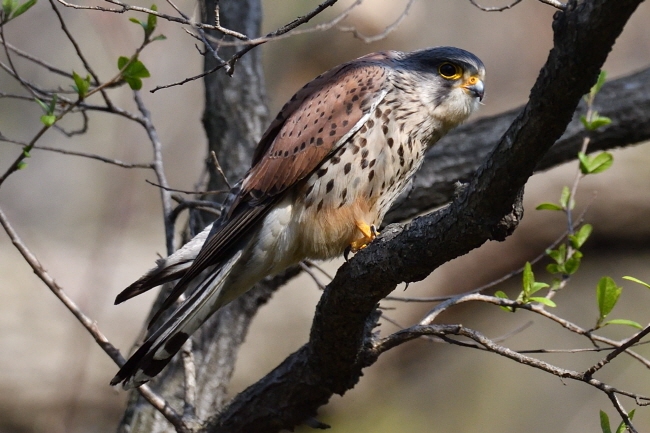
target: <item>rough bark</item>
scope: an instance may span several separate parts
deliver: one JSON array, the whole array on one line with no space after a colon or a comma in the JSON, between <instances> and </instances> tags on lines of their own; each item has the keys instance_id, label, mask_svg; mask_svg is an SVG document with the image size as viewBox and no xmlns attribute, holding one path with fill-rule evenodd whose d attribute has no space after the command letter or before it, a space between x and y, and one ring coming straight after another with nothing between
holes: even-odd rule
<instances>
[{"instance_id":1,"label":"rough bark","mask_svg":"<svg viewBox=\"0 0 650 433\"><path fill-rule=\"evenodd\" d=\"M405 201L396 206L387 216L385 223L398 222L418 215L427 210L446 204L453 197L456 181L467 182L485 160L523 108L523 106L498 115L487 117L460 127L450 133L428 152L422 168L417 173L412 190ZM611 124L592 135L588 152L600 151L636 144L650 139L650 68L606 83L595 100L594 109L602 115L612 118ZM536 171L542 171L575 159L581 146L585 131L580 121L580 116L586 112L585 101L581 101L563 135L537 165Z\"/></svg>"},{"instance_id":2,"label":"rough bark","mask_svg":"<svg viewBox=\"0 0 650 433\"><path fill-rule=\"evenodd\" d=\"M216 190L225 188L222 176L215 168L209 153L214 151L225 174L231 182L240 178L249 166L252 150L259 139L267 122L268 112L265 102L264 83L260 60L261 52L257 49L238 61L235 75L229 77L224 70L205 76L205 107L203 122L208 139L208 149L206 162L210 175L208 190ZM197 376L201 378L197 384L193 415L203 420L217 412L224 406L228 384L233 371L238 350L247 332L251 320L258 308L268 300L274 288L279 286L297 272L293 270L266 282L230 304L209 320L193 335L192 344ZM226 27L253 37L259 34L262 12L259 0L207 0L202 4L203 22L214 23L215 4L219 3L221 24ZM133 392L119 431L140 432L173 432L174 428L135 392ZM170 366L149 385L162 396L180 413L184 413L184 373L181 357L177 356ZM218 61L208 53L205 58L204 70L211 70ZM192 218L195 231L206 224L196 213ZM234 53L234 47L223 49L218 53L226 59ZM163 291L154 306L159 304L168 292Z\"/></svg>"},{"instance_id":3,"label":"rough bark","mask_svg":"<svg viewBox=\"0 0 650 433\"><path fill-rule=\"evenodd\" d=\"M333 393L343 394L358 382L362 369L376 361L370 346L372 341L371 330L376 319L375 306L400 283L421 280L442 264L479 246L488 240L502 240L514 230L522 214L520 197L525 183L553 144L561 137L582 97L593 84L614 42L641 0L591 0L569 2L566 11L557 13L554 22L554 47L532 90L529 102L515 118L466 187L450 205L439 211L416 219L409 224L389 226L382 236L340 268L319 302L309 341L264 378L237 396L225 410L211 418L205 426L206 432L275 432L284 428L289 429L314 417L318 407L326 403Z\"/></svg>"},{"instance_id":4,"label":"rough bark","mask_svg":"<svg viewBox=\"0 0 650 433\"><path fill-rule=\"evenodd\" d=\"M264 378L239 395L224 409L225 387L230 378L237 353L252 317L277 287L297 273L295 268L243 296L203 326L193 339L199 385L196 404L198 419L209 419L202 428L208 432L275 432L310 420L333 393L342 394L358 382L362 369L377 360L371 349L370 332L377 318L374 306L400 282L421 280L442 264L477 247L489 239L502 239L513 231L522 215L520 199L526 179L536 170L543 170L574 158L584 135L575 110L583 94L588 91L622 27L641 0L571 1L566 13L558 13L554 24L555 44L525 107L469 124L450 134L430 152L408 198L387 216L388 222L401 221L448 202L454 195L454 183L459 180L470 182L449 207L406 224L387 227L379 239L344 265L323 295L314 320L310 341ZM230 181L238 179L248 167L253 148L267 120L258 52L254 50L241 59L232 78L220 72L207 77L204 123L210 143ZM650 70L606 84L596 101L596 109L614 121L592 140L591 151L632 144L650 138ZM261 13L257 0L220 1L222 25L250 35L257 35ZM170 425L133 394L122 428L126 431L172 431ZM153 385L180 412L183 407L183 372L178 360ZM211 177L210 188L221 188L220 177L208 160ZM206 1L205 11L214 12L214 1ZM211 69L214 61L208 56L205 67Z\"/></svg>"}]
</instances>

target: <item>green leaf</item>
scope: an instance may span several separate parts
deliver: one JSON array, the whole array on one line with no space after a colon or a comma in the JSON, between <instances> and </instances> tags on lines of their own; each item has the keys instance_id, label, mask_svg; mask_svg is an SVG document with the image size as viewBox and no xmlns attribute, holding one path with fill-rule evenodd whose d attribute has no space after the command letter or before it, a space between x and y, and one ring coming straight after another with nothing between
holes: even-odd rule
<instances>
[{"instance_id":1,"label":"green leaf","mask_svg":"<svg viewBox=\"0 0 650 433\"><path fill-rule=\"evenodd\" d=\"M132 62L127 65L125 70L123 71L123 75L134 78L145 78L150 77L150 73L142 62L136 59L135 58Z\"/></svg>"},{"instance_id":2,"label":"green leaf","mask_svg":"<svg viewBox=\"0 0 650 433\"><path fill-rule=\"evenodd\" d=\"M613 324L620 325L624 325L633 327L637 329L643 329L643 326L642 326L638 323L634 321L625 319L613 319L602 323L602 326Z\"/></svg>"},{"instance_id":3,"label":"green leaf","mask_svg":"<svg viewBox=\"0 0 650 433\"><path fill-rule=\"evenodd\" d=\"M128 19L130 20L129 21L137 24L141 26L145 31L146 33L146 23L143 22L137 19L137 18L132 17Z\"/></svg>"},{"instance_id":4,"label":"green leaf","mask_svg":"<svg viewBox=\"0 0 650 433\"><path fill-rule=\"evenodd\" d=\"M547 288L550 286L546 283L542 282L534 282L530 292L528 293L531 294L532 294L542 289Z\"/></svg>"},{"instance_id":5,"label":"green leaf","mask_svg":"<svg viewBox=\"0 0 650 433\"><path fill-rule=\"evenodd\" d=\"M594 174L602 172L608 169L613 163L613 155L607 152L603 152L595 156L591 161L591 167L590 174Z\"/></svg>"},{"instance_id":6,"label":"green leaf","mask_svg":"<svg viewBox=\"0 0 650 433\"><path fill-rule=\"evenodd\" d=\"M583 174L594 174L602 172L608 169L613 163L613 155L607 152L603 152L599 154L592 158L581 152L577 155L580 161L580 169Z\"/></svg>"},{"instance_id":7,"label":"green leaf","mask_svg":"<svg viewBox=\"0 0 650 433\"><path fill-rule=\"evenodd\" d=\"M581 258L584 257L580 251L574 251L571 257L567 259L564 265L564 270L567 275L573 275L578 269L581 262Z\"/></svg>"},{"instance_id":8,"label":"green leaf","mask_svg":"<svg viewBox=\"0 0 650 433\"><path fill-rule=\"evenodd\" d=\"M28 1L22 4L15 9L14 10L12 14L11 19L12 19L16 18L24 13L36 4L37 0L28 0Z\"/></svg>"},{"instance_id":9,"label":"green leaf","mask_svg":"<svg viewBox=\"0 0 650 433\"><path fill-rule=\"evenodd\" d=\"M568 237L574 249L578 249L582 247L591 234L593 230L593 226L589 224L583 224L578 231L578 232L573 235L569 235Z\"/></svg>"},{"instance_id":10,"label":"green leaf","mask_svg":"<svg viewBox=\"0 0 650 433\"><path fill-rule=\"evenodd\" d=\"M546 305L546 306L554 308L556 305L552 300L544 297L531 297L527 299L531 302L535 302Z\"/></svg>"},{"instance_id":11,"label":"green leaf","mask_svg":"<svg viewBox=\"0 0 650 433\"><path fill-rule=\"evenodd\" d=\"M600 413L600 421L601 429L603 433L612 433L611 431L610 424L608 416L605 412L601 410Z\"/></svg>"},{"instance_id":12,"label":"green leaf","mask_svg":"<svg viewBox=\"0 0 650 433\"><path fill-rule=\"evenodd\" d=\"M599 93L602 87L605 83L606 81L607 75L606 71L602 70L601 70L598 77L596 82L592 87L590 90L590 94L594 97Z\"/></svg>"},{"instance_id":13,"label":"green leaf","mask_svg":"<svg viewBox=\"0 0 650 433\"><path fill-rule=\"evenodd\" d=\"M546 254L557 263L559 264L564 262L565 260L565 251L563 252L558 249L554 250L550 249L546 250Z\"/></svg>"},{"instance_id":14,"label":"green leaf","mask_svg":"<svg viewBox=\"0 0 650 433\"><path fill-rule=\"evenodd\" d=\"M585 153L581 152L578 153L578 157L580 164L580 169L582 174L589 174L590 172L589 168L590 166L590 162L589 158Z\"/></svg>"},{"instance_id":15,"label":"green leaf","mask_svg":"<svg viewBox=\"0 0 650 433\"><path fill-rule=\"evenodd\" d=\"M616 433L624 433L627 431L627 427L624 422L623 420L619 425L616 431ZM635 411L635 409L634 409L629 412L628 417L631 421L633 419Z\"/></svg>"},{"instance_id":16,"label":"green leaf","mask_svg":"<svg viewBox=\"0 0 650 433\"><path fill-rule=\"evenodd\" d=\"M17 170L22 170L26 168L27 167L27 163L25 161L21 161L16 165Z\"/></svg>"},{"instance_id":17,"label":"green leaf","mask_svg":"<svg viewBox=\"0 0 650 433\"><path fill-rule=\"evenodd\" d=\"M148 14L147 23L147 27L145 30L145 38L148 39L149 37L154 31L156 27L157 23L157 16L152 14ZM150 9L154 11L157 11L157 6L153 3Z\"/></svg>"},{"instance_id":18,"label":"green leaf","mask_svg":"<svg viewBox=\"0 0 650 433\"><path fill-rule=\"evenodd\" d=\"M46 126L48 127L52 126L55 122L56 120L56 116L54 115L48 114L40 117L41 122Z\"/></svg>"},{"instance_id":19,"label":"green leaf","mask_svg":"<svg viewBox=\"0 0 650 433\"><path fill-rule=\"evenodd\" d=\"M4 15L8 21L11 14L17 6L17 0L3 0L2 2L2 6L4 14Z\"/></svg>"},{"instance_id":20,"label":"green leaf","mask_svg":"<svg viewBox=\"0 0 650 433\"><path fill-rule=\"evenodd\" d=\"M623 276L622 278L642 285L650 289L650 284L644 282L636 278L629 276Z\"/></svg>"},{"instance_id":21,"label":"green leaf","mask_svg":"<svg viewBox=\"0 0 650 433\"><path fill-rule=\"evenodd\" d=\"M161 40L166 40L166 36L162 34L156 36L152 39L150 40L154 41Z\"/></svg>"},{"instance_id":22,"label":"green leaf","mask_svg":"<svg viewBox=\"0 0 650 433\"><path fill-rule=\"evenodd\" d=\"M546 267L547 272L551 274L556 274L563 273L563 267L557 264L548 264Z\"/></svg>"},{"instance_id":23,"label":"green leaf","mask_svg":"<svg viewBox=\"0 0 650 433\"><path fill-rule=\"evenodd\" d=\"M124 56L120 56L118 59L118 61L117 65L119 70L123 70L130 60L128 57Z\"/></svg>"},{"instance_id":24,"label":"green leaf","mask_svg":"<svg viewBox=\"0 0 650 433\"><path fill-rule=\"evenodd\" d=\"M506 293L505 292L498 290L500 291L495 292L494 296L501 299L509 299ZM500 306L501 309L508 312L512 312L514 311L511 307L507 306Z\"/></svg>"},{"instance_id":25,"label":"green leaf","mask_svg":"<svg viewBox=\"0 0 650 433\"><path fill-rule=\"evenodd\" d=\"M550 210L559 211L563 210L563 208L557 204L548 202L546 202L539 204L536 208L536 210Z\"/></svg>"},{"instance_id":26,"label":"green leaf","mask_svg":"<svg viewBox=\"0 0 650 433\"><path fill-rule=\"evenodd\" d=\"M534 278L534 274L530 262L526 262L524 267L522 279L523 281L523 291L526 296L530 294L534 283L535 282Z\"/></svg>"},{"instance_id":27,"label":"green leaf","mask_svg":"<svg viewBox=\"0 0 650 433\"><path fill-rule=\"evenodd\" d=\"M83 78L75 72L73 70L73 79L75 83L73 87L78 94L81 99L85 98L86 95L90 86L90 77L88 74L86 78Z\"/></svg>"},{"instance_id":28,"label":"green leaf","mask_svg":"<svg viewBox=\"0 0 650 433\"><path fill-rule=\"evenodd\" d=\"M569 187L565 186L564 186L561 193L560 202L560 204L564 210L569 208L569 202L571 194ZM571 208L573 207L572 205Z\"/></svg>"},{"instance_id":29,"label":"green leaf","mask_svg":"<svg viewBox=\"0 0 650 433\"><path fill-rule=\"evenodd\" d=\"M122 72L122 77L129 85L134 90L138 90L142 88L142 78L150 77L150 74L144 64L136 58L130 59L124 56L118 57L118 67Z\"/></svg>"},{"instance_id":30,"label":"green leaf","mask_svg":"<svg viewBox=\"0 0 650 433\"><path fill-rule=\"evenodd\" d=\"M138 78L126 77L124 77L124 79L132 90L140 90L142 87L142 80Z\"/></svg>"},{"instance_id":31,"label":"green leaf","mask_svg":"<svg viewBox=\"0 0 650 433\"><path fill-rule=\"evenodd\" d=\"M587 130L592 131L596 130L604 126L606 126L612 123L612 120L609 118L604 116L594 115L594 118L590 121L585 126Z\"/></svg>"},{"instance_id":32,"label":"green leaf","mask_svg":"<svg viewBox=\"0 0 650 433\"><path fill-rule=\"evenodd\" d=\"M37 98L35 98L36 101L46 113L48 112L49 108L49 106L39 99Z\"/></svg>"},{"instance_id":33,"label":"green leaf","mask_svg":"<svg viewBox=\"0 0 650 433\"><path fill-rule=\"evenodd\" d=\"M612 311L620 296L622 289L618 287L612 278L608 277L602 277L599 281L597 287L597 295L598 307L601 321Z\"/></svg>"}]
</instances>

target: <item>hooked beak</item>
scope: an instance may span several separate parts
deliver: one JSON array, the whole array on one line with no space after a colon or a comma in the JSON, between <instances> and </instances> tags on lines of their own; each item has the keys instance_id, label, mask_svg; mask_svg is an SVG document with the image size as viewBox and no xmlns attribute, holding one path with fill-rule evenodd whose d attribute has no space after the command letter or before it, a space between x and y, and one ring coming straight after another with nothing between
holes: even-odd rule
<instances>
[{"instance_id":1,"label":"hooked beak","mask_svg":"<svg viewBox=\"0 0 650 433\"><path fill-rule=\"evenodd\" d=\"M472 77L461 87L471 95L479 98L479 102L483 99L484 93L484 86L483 81L475 77Z\"/></svg>"}]
</instances>

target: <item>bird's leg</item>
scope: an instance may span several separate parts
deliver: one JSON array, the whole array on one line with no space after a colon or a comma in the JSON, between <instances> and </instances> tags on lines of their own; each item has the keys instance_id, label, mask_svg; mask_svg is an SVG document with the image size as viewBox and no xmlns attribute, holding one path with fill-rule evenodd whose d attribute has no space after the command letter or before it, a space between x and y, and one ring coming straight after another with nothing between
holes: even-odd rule
<instances>
[{"instance_id":1,"label":"bird's leg","mask_svg":"<svg viewBox=\"0 0 650 433\"><path fill-rule=\"evenodd\" d=\"M363 235L363 238L353 241L350 245L350 249L352 252L356 252L366 247L370 242L376 238L379 233L374 225L369 225L362 221L356 221L356 225L359 230Z\"/></svg>"}]
</instances>

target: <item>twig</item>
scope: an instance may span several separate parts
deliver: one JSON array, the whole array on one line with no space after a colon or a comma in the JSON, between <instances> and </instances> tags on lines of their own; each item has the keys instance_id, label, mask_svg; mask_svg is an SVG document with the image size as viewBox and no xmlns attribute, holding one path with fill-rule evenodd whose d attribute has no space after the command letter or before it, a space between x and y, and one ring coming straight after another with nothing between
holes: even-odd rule
<instances>
[{"instance_id":1,"label":"twig","mask_svg":"<svg viewBox=\"0 0 650 433\"><path fill-rule=\"evenodd\" d=\"M649 325L635 335L630 338L610 353L603 359L584 372L585 376L591 376L606 365L623 352L636 344L645 336L650 333L650 325Z\"/></svg>"},{"instance_id":2,"label":"twig","mask_svg":"<svg viewBox=\"0 0 650 433\"><path fill-rule=\"evenodd\" d=\"M485 7L480 5L475 1L477 0L469 0L471 4L483 11L488 12L500 12L511 8L520 3L523 0L515 0L511 3L505 6L497 7Z\"/></svg>"},{"instance_id":3,"label":"twig","mask_svg":"<svg viewBox=\"0 0 650 433\"><path fill-rule=\"evenodd\" d=\"M184 409L183 418L184 418L190 421L195 421L196 393L197 389L196 378L196 368L192 348L192 339L188 337L188 340L183 344L182 353L183 368L185 381L184 386Z\"/></svg>"},{"instance_id":4,"label":"twig","mask_svg":"<svg viewBox=\"0 0 650 433\"><path fill-rule=\"evenodd\" d=\"M210 155L214 164L216 169L222 177L222 178L230 190L232 187L227 178L227 177L222 169L217 157L215 151L211 151Z\"/></svg>"},{"instance_id":5,"label":"twig","mask_svg":"<svg viewBox=\"0 0 650 433\"><path fill-rule=\"evenodd\" d=\"M109 158L94 154L85 152L74 151L50 147L48 146L42 146L34 145L31 149L35 149L53 152L67 155L76 156L92 159L125 168L138 168L151 169L152 165L149 163L128 163L115 159ZM22 146L27 146L27 143L17 141L6 138L0 134L0 141L3 141Z\"/></svg>"},{"instance_id":6,"label":"twig","mask_svg":"<svg viewBox=\"0 0 650 433\"><path fill-rule=\"evenodd\" d=\"M210 70L174 83L155 87L151 92L153 93L159 90L176 86L182 85L188 82L202 78L223 68L227 68L228 75L234 74L234 66L240 58L255 47L286 33L307 22L327 8L335 4L339 0L326 0L306 15L297 18L286 25L268 34L264 37L246 41L247 45L236 53L227 61L219 64ZM358 0L354 3L359 3L363 0Z\"/></svg>"},{"instance_id":7,"label":"twig","mask_svg":"<svg viewBox=\"0 0 650 433\"><path fill-rule=\"evenodd\" d=\"M62 16L55 4L53 0L48 0L57 17L63 31L66 35L68 39L73 46L78 57L83 64L85 69L94 79L95 83L99 84L100 82L98 75L94 71L91 65L87 60L75 39L68 29ZM109 108L113 105L107 94L103 88L100 91L104 100L106 104Z\"/></svg>"},{"instance_id":8,"label":"twig","mask_svg":"<svg viewBox=\"0 0 650 433\"><path fill-rule=\"evenodd\" d=\"M163 212L163 217L165 232L167 254L170 255L174 252L174 225L171 219L172 207L170 193L166 190L169 186L165 175L162 156L162 145L160 141L156 130L151 119L151 114L144 104L140 95L139 91L134 91L134 99L138 108L143 118L143 125L151 142L153 149L153 160L151 165L157 178L158 182L163 188L160 189Z\"/></svg>"},{"instance_id":9,"label":"twig","mask_svg":"<svg viewBox=\"0 0 650 433\"><path fill-rule=\"evenodd\" d=\"M13 244L38 277L75 317L90 334L103 351L120 367L126 362L117 348L113 346L103 333L99 329L96 323L84 314L76 304L46 271L38 260L31 252L22 241L9 222L4 212L0 208L0 222ZM159 396L146 386L142 386L137 389L148 402L152 404L162 415L180 431L184 432L188 431L181 417Z\"/></svg>"},{"instance_id":10,"label":"twig","mask_svg":"<svg viewBox=\"0 0 650 433\"><path fill-rule=\"evenodd\" d=\"M165 187L161 185L151 181L145 178L145 182L151 185L156 187L165 189L167 191L171 192L175 192L185 194L197 195L218 194L230 192L227 190L220 190L200 191L196 191L182 190L169 187ZM173 195L172 197L174 200L175 198ZM183 199L179 201L184 201Z\"/></svg>"},{"instance_id":11,"label":"twig","mask_svg":"<svg viewBox=\"0 0 650 433\"><path fill-rule=\"evenodd\" d=\"M370 350L373 356L377 356L398 345L423 336L436 336L440 338L446 338L451 344L467 345L464 342L447 338L448 334L466 337L477 343L488 351L495 353L513 360L521 364L533 367L562 378L566 378L586 383L606 393L618 411L631 432L635 430L615 394L623 395L642 402L650 402L650 397L645 396L618 389L598 380L579 372L559 367L535 358L529 357L505 347L499 345L479 332L460 325L419 325L400 331L376 342Z\"/></svg>"},{"instance_id":12,"label":"twig","mask_svg":"<svg viewBox=\"0 0 650 433\"><path fill-rule=\"evenodd\" d=\"M398 28L401 23L406 17L410 11L411 7L415 2L415 0L409 0L401 14L397 18L395 21L386 27L385 27L383 31L373 36L368 36L364 35L354 27L340 27L339 29L344 32L352 32L353 36L361 40L366 43L370 43L375 42L381 40L385 38L392 32Z\"/></svg>"},{"instance_id":13,"label":"twig","mask_svg":"<svg viewBox=\"0 0 650 433\"><path fill-rule=\"evenodd\" d=\"M321 282L316 276L314 272L311 269L305 262L306 261L300 261L299 265L313 280L321 291L325 289L326 285Z\"/></svg>"}]
</instances>

